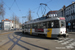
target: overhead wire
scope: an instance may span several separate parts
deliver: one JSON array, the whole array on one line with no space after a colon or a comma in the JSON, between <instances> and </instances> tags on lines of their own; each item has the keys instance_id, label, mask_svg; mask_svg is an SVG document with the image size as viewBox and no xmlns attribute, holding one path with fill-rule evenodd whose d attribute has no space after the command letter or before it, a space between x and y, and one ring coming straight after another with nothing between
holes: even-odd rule
<instances>
[{"instance_id":1,"label":"overhead wire","mask_svg":"<svg viewBox=\"0 0 75 50\"><path fill-rule=\"evenodd\" d=\"M46 7L50 10L51 10L48 6L47 4L45 7L43 7L42 6L41 4L41 9L43 15L44 15L46 11ZM37 7L34 9L33 10L37 9L38 8L37 12L38 18L39 16L38 12L40 8L40 7L39 5L39 7ZM49 3L53 0L51 0L45 3ZM44 8L44 13L42 9L43 8ZM43 4L44 3L40 3L42 4Z\"/></svg>"},{"instance_id":2,"label":"overhead wire","mask_svg":"<svg viewBox=\"0 0 75 50\"><path fill-rule=\"evenodd\" d=\"M41 3L40 4L42 15L44 15L46 11L46 8L47 4ZM43 9L42 10L42 8L43 8Z\"/></svg>"},{"instance_id":3,"label":"overhead wire","mask_svg":"<svg viewBox=\"0 0 75 50\"><path fill-rule=\"evenodd\" d=\"M51 0L45 3L49 3L53 0Z\"/></svg>"},{"instance_id":4,"label":"overhead wire","mask_svg":"<svg viewBox=\"0 0 75 50\"><path fill-rule=\"evenodd\" d=\"M2 0L5 6L6 5L7 6L9 10L11 10L14 14L15 15L16 15L12 9L11 9L15 2L22 16L22 13L16 1L17 0L14 0L14 1L10 7Z\"/></svg>"},{"instance_id":5,"label":"overhead wire","mask_svg":"<svg viewBox=\"0 0 75 50\"><path fill-rule=\"evenodd\" d=\"M41 6L37 7L36 9L38 8L38 10L37 10L37 14L39 18L39 14L38 14L38 11L39 11L40 7L41 7L41 10L43 15L46 13L46 7L50 10L52 11L48 6L47 4L42 3L40 4ZM50 3L52 0L49 1L45 3ZM42 6L42 4L44 4L45 5L45 7ZM44 10L42 10L42 8L44 8ZM44 11L44 12L43 12Z\"/></svg>"},{"instance_id":6,"label":"overhead wire","mask_svg":"<svg viewBox=\"0 0 75 50\"><path fill-rule=\"evenodd\" d=\"M45 7L41 6L44 8L43 12L44 10L43 15L44 15L46 11L46 5Z\"/></svg>"},{"instance_id":7,"label":"overhead wire","mask_svg":"<svg viewBox=\"0 0 75 50\"><path fill-rule=\"evenodd\" d=\"M39 7L39 6L33 9L34 10L39 8Z\"/></svg>"},{"instance_id":8,"label":"overhead wire","mask_svg":"<svg viewBox=\"0 0 75 50\"><path fill-rule=\"evenodd\" d=\"M10 8L8 9L11 9L14 4L15 0L14 0Z\"/></svg>"},{"instance_id":9,"label":"overhead wire","mask_svg":"<svg viewBox=\"0 0 75 50\"><path fill-rule=\"evenodd\" d=\"M41 6L41 9L42 13L40 14L43 14L43 11Z\"/></svg>"},{"instance_id":10,"label":"overhead wire","mask_svg":"<svg viewBox=\"0 0 75 50\"><path fill-rule=\"evenodd\" d=\"M48 6L47 6L49 10L53 11L48 7Z\"/></svg>"},{"instance_id":11,"label":"overhead wire","mask_svg":"<svg viewBox=\"0 0 75 50\"><path fill-rule=\"evenodd\" d=\"M38 10L39 12L40 5L37 11L37 14L39 18Z\"/></svg>"},{"instance_id":12,"label":"overhead wire","mask_svg":"<svg viewBox=\"0 0 75 50\"><path fill-rule=\"evenodd\" d=\"M21 14L22 14L21 10L18 5L16 0L15 1L16 5L18 8Z\"/></svg>"},{"instance_id":13,"label":"overhead wire","mask_svg":"<svg viewBox=\"0 0 75 50\"><path fill-rule=\"evenodd\" d=\"M2 1L8 8L8 9L12 11L16 16L16 14L11 10L13 9L10 9L10 7L2 0Z\"/></svg>"},{"instance_id":14,"label":"overhead wire","mask_svg":"<svg viewBox=\"0 0 75 50\"><path fill-rule=\"evenodd\" d=\"M49 3L53 0L49 0L51 1L45 2L48 4ZM48 6L49 5L47 5L48 9L52 11Z\"/></svg>"}]
</instances>

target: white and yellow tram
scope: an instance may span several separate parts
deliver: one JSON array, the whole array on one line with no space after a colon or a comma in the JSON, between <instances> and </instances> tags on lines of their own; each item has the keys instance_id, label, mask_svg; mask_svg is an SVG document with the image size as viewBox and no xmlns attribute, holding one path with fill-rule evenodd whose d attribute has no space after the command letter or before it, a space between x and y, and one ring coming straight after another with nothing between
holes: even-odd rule
<instances>
[{"instance_id":1,"label":"white and yellow tram","mask_svg":"<svg viewBox=\"0 0 75 50\"><path fill-rule=\"evenodd\" d=\"M32 35L45 35L47 37L52 38L56 38L61 36L65 37L69 34L66 33L66 27L65 18L63 17L58 17L60 18L56 17L54 18L50 18L42 20L37 20L31 21L27 23L24 24L22 32L24 33L28 33Z\"/></svg>"}]
</instances>

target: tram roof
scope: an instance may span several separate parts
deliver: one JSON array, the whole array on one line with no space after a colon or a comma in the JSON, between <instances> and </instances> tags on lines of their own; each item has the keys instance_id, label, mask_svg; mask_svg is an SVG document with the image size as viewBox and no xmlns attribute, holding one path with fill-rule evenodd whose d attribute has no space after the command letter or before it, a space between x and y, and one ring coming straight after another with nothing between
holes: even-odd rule
<instances>
[{"instance_id":1,"label":"tram roof","mask_svg":"<svg viewBox=\"0 0 75 50\"><path fill-rule=\"evenodd\" d=\"M55 18L50 18L42 20L40 20L30 21L27 23L25 23L25 25L28 24L38 23L47 21L56 20L60 20L60 18L64 18L65 19L64 17L53 17Z\"/></svg>"}]
</instances>

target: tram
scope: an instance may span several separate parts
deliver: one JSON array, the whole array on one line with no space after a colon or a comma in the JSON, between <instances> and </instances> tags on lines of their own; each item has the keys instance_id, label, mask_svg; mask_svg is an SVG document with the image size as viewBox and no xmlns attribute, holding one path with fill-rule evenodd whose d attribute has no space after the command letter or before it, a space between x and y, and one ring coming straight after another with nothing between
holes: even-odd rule
<instances>
[{"instance_id":1,"label":"tram","mask_svg":"<svg viewBox=\"0 0 75 50\"><path fill-rule=\"evenodd\" d=\"M55 38L63 36L64 37L68 36L68 34L66 32L66 25L65 18L63 17L53 17L55 18L50 18L38 20L37 19L35 20L30 21L24 24L22 32L24 33L22 34L27 33L31 35L44 35L49 38Z\"/></svg>"}]
</instances>

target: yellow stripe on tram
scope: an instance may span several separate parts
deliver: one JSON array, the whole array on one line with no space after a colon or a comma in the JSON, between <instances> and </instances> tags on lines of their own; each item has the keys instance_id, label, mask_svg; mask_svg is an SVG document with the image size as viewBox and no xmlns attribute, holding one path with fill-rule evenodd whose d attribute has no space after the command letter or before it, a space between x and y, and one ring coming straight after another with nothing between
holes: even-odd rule
<instances>
[{"instance_id":1,"label":"yellow stripe on tram","mask_svg":"<svg viewBox=\"0 0 75 50\"><path fill-rule=\"evenodd\" d=\"M32 35L32 29L30 29L30 35Z\"/></svg>"},{"instance_id":2,"label":"yellow stripe on tram","mask_svg":"<svg viewBox=\"0 0 75 50\"><path fill-rule=\"evenodd\" d=\"M52 28L48 28L47 31L48 29L47 33L47 37L51 38L52 30Z\"/></svg>"}]
</instances>

